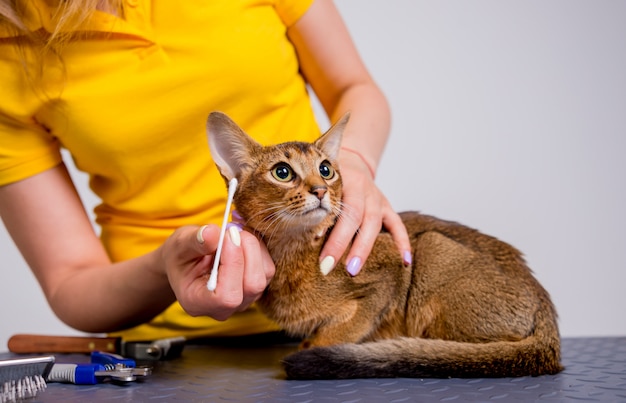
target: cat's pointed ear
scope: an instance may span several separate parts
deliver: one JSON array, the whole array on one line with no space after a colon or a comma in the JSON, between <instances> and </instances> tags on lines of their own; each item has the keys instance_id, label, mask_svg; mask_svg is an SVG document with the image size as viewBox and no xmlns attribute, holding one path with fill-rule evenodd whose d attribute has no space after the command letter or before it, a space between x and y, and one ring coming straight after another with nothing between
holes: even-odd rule
<instances>
[{"instance_id":1,"label":"cat's pointed ear","mask_svg":"<svg viewBox=\"0 0 626 403\"><path fill-rule=\"evenodd\" d=\"M231 119L225 114L221 112L211 112L207 121L207 133L210 151L213 159L222 175L229 181L234 177L238 177L242 169L249 165L251 155L262 146L250 137Z\"/></svg>"},{"instance_id":2,"label":"cat's pointed ear","mask_svg":"<svg viewBox=\"0 0 626 403\"><path fill-rule=\"evenodd\" d=\"M321 149L329 158L332 161L337 160L341 145L343 133L350 117L350 112L346 112L335 124L334 123L328 131L315 141L315 145Z\"/></svg>"}]
</instances>

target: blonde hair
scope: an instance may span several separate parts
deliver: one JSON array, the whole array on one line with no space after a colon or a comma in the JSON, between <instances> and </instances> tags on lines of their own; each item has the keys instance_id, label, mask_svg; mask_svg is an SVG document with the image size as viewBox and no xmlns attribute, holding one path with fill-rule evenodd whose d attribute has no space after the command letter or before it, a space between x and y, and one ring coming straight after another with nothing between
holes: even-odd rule
<instances>
[{"instance_id":1,"label":"blonde hair","mask_svg":"<svg viewBox=\"0 0 626 403\"><path fill-rule=\"evenodd\" d=\"M64 81L66 72L62 56L62 50L72 39L88 34L78 31L81 25L91 17L96 10L107 12L121 16L123 15L122 0L44 0L49 9L42 11L51 13L52 27L49 32L42 29L35 31L30 30L26 25L25 20L27 16L27 0L0 0L0 26L3 25L16 34L14 39L15 49L19 54L23 72L32 90L39 94L46 99L54 98L54 94L38 86L39 79L43 77L44 70L53 64L59 67ZM63 85L58 87L62 91Z\"/></svg>"},{"instance_id":2,"label":"blonde hair","mask_svg":"<svg viewBox=\"0 0 626 403\"><path fill-rule=\"evenodd\" d=\"M57 54L72 37L72 33L97 10L118 14L122 13L122 0L46 0L52 11L53 28L52 32L30 31L24 22L26 10L23 0L0 0L0 24L8 26L18 35L20 43L38 47Z\"/></svg>"}]
</instances>

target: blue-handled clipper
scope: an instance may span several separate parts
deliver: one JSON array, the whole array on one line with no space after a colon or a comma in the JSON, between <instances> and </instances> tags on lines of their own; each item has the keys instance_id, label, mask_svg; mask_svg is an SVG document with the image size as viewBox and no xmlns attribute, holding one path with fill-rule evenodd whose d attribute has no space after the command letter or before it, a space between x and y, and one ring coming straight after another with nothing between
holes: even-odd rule
<instances>
[{"instance_id":1,"label":"blue-handled clipper","mask_svg":"<svg viewBox=\"0 0 626 403\"><path fill-rule=\"evenodd\" d=\"M152 371L150 367L143 367L137 368L134 360L126 358L116 354L97 351L91 352L91 362L82 364L54 364L47 378L47 382L71 383L81 385L92 385L109 379L115 382L125 383L135 381L140 377L144 377L150 375Z\"/></svg>"}]
</instances>

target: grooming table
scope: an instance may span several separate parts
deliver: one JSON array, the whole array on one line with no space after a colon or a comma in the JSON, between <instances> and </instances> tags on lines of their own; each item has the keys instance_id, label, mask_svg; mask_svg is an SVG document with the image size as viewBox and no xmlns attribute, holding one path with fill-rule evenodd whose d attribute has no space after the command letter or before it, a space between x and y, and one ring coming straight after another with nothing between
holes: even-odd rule
<instances>
[{"instance_id":1,"label":"grooming table","mask_svg":"<svg viewBox=\"0 0 626 403\"><path fill-rule=\"evenodd\" d=\"M207 341L187 345L180 358L154 364L153 374L141 383L135 382L124 385L106 383L90 386L53 383L34 400L40 402L78 401L83 402L133 402L154 401L217 402L226 401L249 402L379 402L504 401L570 401L575 400L613 402L626 402L626 337L614 338L565 338L562 344L563 365L567 368L562 373L552 376L494 379L372 379L315 381L286 381L279 363L281 357L296 349L298 344L266 335L253 337ZM88 357L81 355L57 355L57 362L88 362ZM13 355L0 353L0 358Z\"/></svg>"}]
</instances>

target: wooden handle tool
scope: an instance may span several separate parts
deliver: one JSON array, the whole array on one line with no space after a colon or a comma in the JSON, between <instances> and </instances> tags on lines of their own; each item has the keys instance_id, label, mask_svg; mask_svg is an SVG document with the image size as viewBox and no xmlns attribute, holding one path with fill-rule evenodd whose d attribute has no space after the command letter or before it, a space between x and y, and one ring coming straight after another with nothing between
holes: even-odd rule
<instances>
[{"instance_id":1,"label":"wooden handle tool","mask_svg":"<svg viewBox=\"0 0 626 403\"><path fill-rule=\"evenodd\" d=\"M85 337L63 336L56 336L25 334L16 334L11 337L8 342L9 351L16 353L89 353L93 351L99 351L113 353L120 353L122 341L120 337Z\"/></svg>"}]
</instances>

